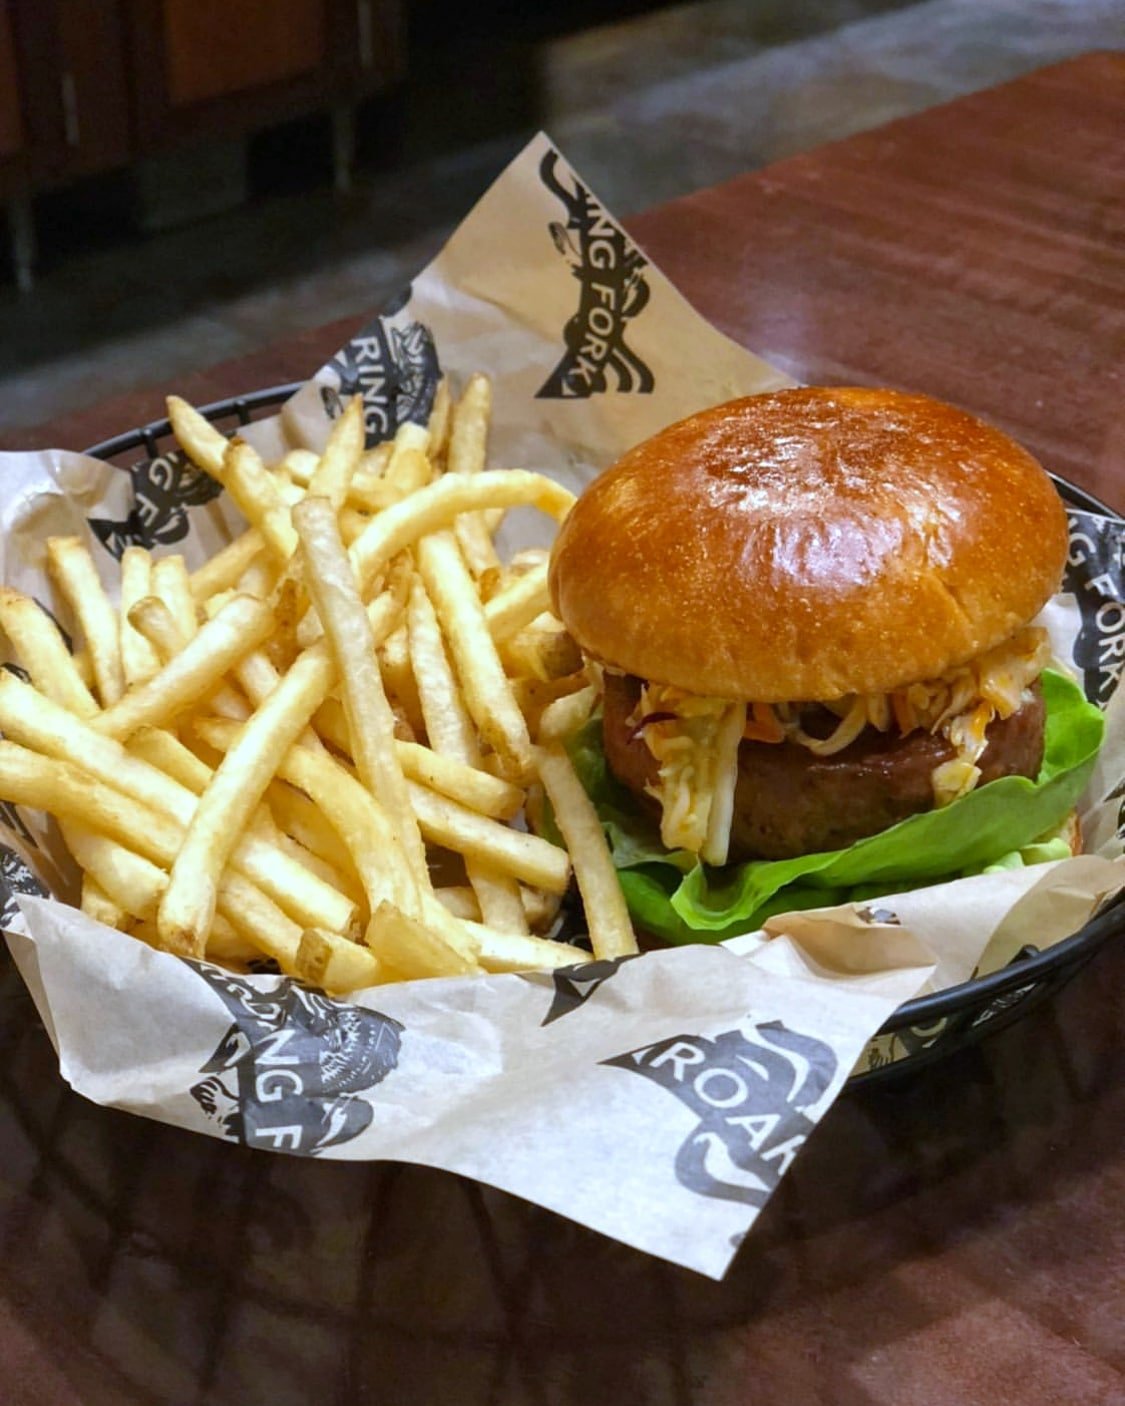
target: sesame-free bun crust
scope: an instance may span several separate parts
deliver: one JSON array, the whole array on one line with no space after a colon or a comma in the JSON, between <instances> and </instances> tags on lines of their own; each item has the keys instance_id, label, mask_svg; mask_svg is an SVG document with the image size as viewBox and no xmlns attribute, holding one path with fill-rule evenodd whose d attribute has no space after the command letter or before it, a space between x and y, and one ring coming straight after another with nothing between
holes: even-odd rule
<instances>
[{"instance_id":1,"label":"sesame-free bun crust","mask_svg":"<svg viewBox=\"0 0 1125 1406\"><path fill-rule=\"evenodd\" d=\"M937 675L1000 642L1035 615L1058 586L1069 545L1065 512L1051 481L1034 458L1006 435L952 406L918 395L878 389L802 388L734 400L676 423L630 451L587 489L564 522L552 553L549 582L555 610L586 653L618 669L706 696L768 702L834 699L851 692L880 692Z\"/></svg>"}]
</instances>

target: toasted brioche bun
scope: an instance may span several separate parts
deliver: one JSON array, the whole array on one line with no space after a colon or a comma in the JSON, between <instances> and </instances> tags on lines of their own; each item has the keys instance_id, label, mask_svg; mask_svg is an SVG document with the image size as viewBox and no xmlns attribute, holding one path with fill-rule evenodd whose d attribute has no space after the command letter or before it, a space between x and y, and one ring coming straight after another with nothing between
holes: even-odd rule
<instances>
[{"instance_id":1,"label":"toasted brioche bun","mask_svg":"<svg viewBox=\"0 0 1125 1406\"><path fill-rule=\"evenodd\" d=\"M710 697L772 702L834 699L853 692L882 692L938 675L999 643L1035 615L1058 586L1068 547L1066 514L1051 481L1034 458L1004 434L964 412L927 397L880 389L792 389L733 401L678 422L634 448L587 489L562 526L551 557L550 586L555 611L587 654L628 673Z\"/></svg>"}]
</instances>

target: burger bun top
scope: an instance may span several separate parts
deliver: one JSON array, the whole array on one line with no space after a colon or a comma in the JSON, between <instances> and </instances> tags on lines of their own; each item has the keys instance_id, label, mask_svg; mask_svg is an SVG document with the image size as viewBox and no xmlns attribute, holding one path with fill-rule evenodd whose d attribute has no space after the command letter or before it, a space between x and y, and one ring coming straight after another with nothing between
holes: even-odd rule
<instances>
[{"instance_id":1,"label":"burger bun top","mask_svg":"<svg viewBox=\"0 0 1125 1406\"><path fill-rule=\"evenodd\" d=\"M1066 513L1050 479L1034 458L1007 435L958 409L924 396L883 389L800 388L734 400L680 421L635 447L588 488L564 522L552 553L549 582L555 611L587 654L620 670L706 696L767 702L835 699L852 692L883 692L940 674L1001 642L1035 615L1058 586L1068 547Z\"/></svg>"}]
</instances>

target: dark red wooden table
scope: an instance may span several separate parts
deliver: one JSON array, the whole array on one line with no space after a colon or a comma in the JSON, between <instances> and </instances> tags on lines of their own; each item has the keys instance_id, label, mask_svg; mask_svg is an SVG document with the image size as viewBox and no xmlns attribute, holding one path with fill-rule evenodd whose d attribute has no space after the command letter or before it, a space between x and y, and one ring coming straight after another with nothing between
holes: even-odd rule
<instances>
[{"instance_id":1,"label":"dark red wooden table","mask_svg":"<svg viewBox=\"0 0 1125 1406\"><path fill-rule=\"evenodd\" d=\"M1123 1403L1125 1394L1125 943L1108 946L1053 1003L991 1040L897 1084L846 1093L824 1121L721 1286L659 1264L504 1195L428 1170L304 1162L243 1151L89 1106L62 1087L46 1037L6 958L0 962L0 1400L7 1406L358 1403L551 1403L740 1406ZM1059 473L1125 507L1122 377L1125 370L1125 57L1090 56L818 151L648 213L632 226L654 258L719 326L806 380L888 382L940 394L1009 427ZM353 324L340 324L199 376L183 389L202 401L302 375L336 347ZM157 390L79 414L38 438L77 446L161 413Z\"/></svg>"}]
</instances>

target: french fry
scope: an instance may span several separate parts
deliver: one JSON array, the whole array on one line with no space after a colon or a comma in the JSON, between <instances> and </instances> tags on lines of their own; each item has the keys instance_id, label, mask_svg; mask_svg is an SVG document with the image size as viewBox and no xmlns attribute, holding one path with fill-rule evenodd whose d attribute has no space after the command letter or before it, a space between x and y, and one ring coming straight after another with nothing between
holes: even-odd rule
<instances>
[{"instance_id":1,"label":"french fry","mask_svg":"<svg viewBox=\"0 0 1125 1406\"><path fill-rule=\"evenodd\" d=\"M282 497L277 480L268 473L256 451L244 441L236 439L230 442L224 458L222 481L247 520L259 530L267 549L281 565L287 563L296 548L296 536L290 520L290 509Z\"/></svg>"},{"instance_id":2,"label":"french fry","mask_svg":"<svg viewBox=\"0 0 1125 1406\"><path fill-rule=\"evenodd\" d=\"M480 752L474 727L464 706L445 649L436 615L422 581L414 580L408 616L410 650L427 737L434 757L445 755L479 774ZM528 928L517 886L510 876L501 874L476 860L468 862L468 876L486 923L502 930L526 934ZM523 802L522 792L511 786L513 809L507 819ZM453 792L441 785L436 788L471 803L465 791Z\"/></svg>"},{"instance_id":3,"label":"french fry","mask_svg":"<svg viewBox=\"0 0 1125 1406\"><path fill-rule=\"evenodd\" d=\"M130 610L130 623L154 649L162 665L167 664L181 653L196 631L195 622L192 622L192 634L185 635L166 602L156 596L148 596L137 602ZM243 721L249 716L249 705L225 681L205 696L212 711L232 720ZM216 597L207 606L215 605L214 614L221 608Z\"/></svg>"},{"instance_id":4,"label":"french fry","mask_svg":"<svg viewBox=\"0 0 1125 1406\"><path fill-rule=\"evenodd\" d=\"M0 589L0 625L36 688L43 694L79 717L90 718L100 711L98 704L81 678L59 630L52 618L35 601L8 587Z\"/></svg>"},{"instance_id":5,"label":"french fry","mask_svg":"<svg viewBox=\"0 0 1125 1406\"><path fill-rule=\"evenodd\" d=\"M597 701L597 690L590 684L556 700L543 710L539 726L539 736L541 741L559 741L575 733L589 720Z\"/></svg>"},{"instance_id":6,"label":"french fry","mask_svg":"<svg viewBox=\"0 0 1125 1406\"><path fill-rule=\"evenodd\" d=\"M384 487L392 502L404 499L433 479L433 467L427 455L420 449L408 448L394 452L383 480Z\"/></svg>"},{"instance_id":7,"label":"french fry","mask_svg":"<svg viewBox=\"0 0 1125 1406\"><path fill-rule=\"evenodd\" d=\"M328 498L336 511L340 510L348 499L350 484L357 470L364 447L365 434L363 400L357 395L351 398L341 416L334 425L318 465L307 486L309 495Z\"/></svg>"},{"instance_id":8,"label":"french fry","mask_svg":"<svg viewBox=\"0 0 1125 1406\"><path fill-rule=\"evenodd\" d=\"M0 742L0 792L13 803L27 805L73 821L116 840L156 863L170 863L178 848L182 831L175 822L148 809L114 788L95 779L77 766L38 754L9 740Z\"/></svg>"},{"instance_id":9,"label":"french fry","mask_svg":"<svg viewBox=\"0 0 1125 1406\"><path fill-rule=\"evenodd\" d=\"M152 593L161 599L169 609L185 641L191 640L198 631L199 625L190 577L182 555L174 554L155 561L152 568Z\"/></svg>"},{"instance_id":10,"label":"french fry","mask_svg":"<svg viewBox=\"0 0 1125 1406\"><path fill-rule=\"evenodd\" d=\"M523 553L502 567L490 536L508 507L532 506L561 521L575 500L564 488L539 474L485 467L492 386L476 374L455 405L441 381L425 425L404 422L392 441L365 451L364 402L355 396L333 426L323 454L293 449L270 468L242 438L229 439L183 399L170 397L168 419L188 459L222 485L250 523L247 531L189 576L182 557L128 548L121 563L120 606L113 606L80 539L51 539L49 567L86 640L76 656L47 612L15 591L0 587L0 625L34 684L0 671L0 797L53 813L82 873L82 907L154 947L243 969L264 955L287 973L342 994L401 979L556 968L590 960L580 949L531 934L552 924L572 870L567 852L507 822L540 804L547 785L564 833L576 847L575 873L589 906L607 880L584 814L557 775L553 732L588 716L590 696L581 659L550 611L545 551ZM595 933L595 951L627 950L612 908ZM434 890L428 859L444 874L464 872L471 887Z\"/></svg>"},{"instance_id":11,"label":"french fry","mask_svg":"<svg viewBox=\"0 0 1125 1406\"><path fill-rule=\"evenodd\" d=\"M523 804L524 794L520 788L475 766L463 763L430 747L396 738L395 749L405 776L457 801L482 814L498 819L512 820ZM346 757L351 758L351 742L342 706L330 698L314 716L314 727L320 736Z\"/></svg>"},{"instance_id":12,"label":"french fry","mask_svg":"<svg viewBox=\"0 0 1125 1406\"><path fill-rule=\"evenodd\" d=\"M376 799L345 768L326 755L295 746L281 759L277 772L286 781L303 791L337 832L349 852L364 887L372 912L384 899L403 904L418 904L417 884L403 853L395 847L390 821ZM199 735L221 752L233 745L237 734L231 725L222 721L201 719L194 724Z\"/></svg>"},{"instance_id":13,"label":"french fry","mask_svg":"<svg viewBox=\"0 0 1125 1406\"><path fill-rule=\"evenodd\" d=\"M415 737L419 736L424 726L419 688L412 669L407 631L404 624L389 635L380 652L380 670L385 689Z\"/></svg>"},{"instance_id":14,"label":"french fry","mask_svg":"<svg viewBox=\"0 0 1125 1406\"><path fill-rule=\"evenodd\" d=\"M248 827L248 832L276 847L304 868L357 904L365 900L358 878L345 860L343 867L311 851L285 831L271 813L267 789L267 804L257 811ZM201 795L210 783L214 769L203 761L174 735L158 729L143 729L130 740L128 750L171 776L196 795ZM333 858L338 860L341 850L337 849Z\"/></svg>"},{"instance_id":15,"label":"french fry","mask_svg":"<svg viewBox=\"0 0 1125 1406\"><path fill-rule=\"evenodd\" d=\"M329 885L348 897L356 906L357 911L366 904L365 894L353 867L349 864L340 868L322 859L284 831L273 817L267 805L260 808L251 823L251 829L265 836L267 823L270 831L271 843L276 844L280 850Z\"/></svg>"},{"instance_id":16,"label":"french fry","mask_svg":"<svg viewBox=\"0 0 1125 1406\"><path fill-rule=\"evenodd\" d=\"M279 576L272 561L265 552L254 559L239 578L234 589L240 594L251 595L259 599L268 600L279 584Z\"/></svg>"},{"instance_id":17,"label":"french fry","mask_svg":"<svg viewBox=\"0 0 1125 1406\"><path fill-rule=\"evenodd\" d=\"M303 792L276 778L267 789L266 800L282 831L297 841L307 851L346 875L360 881L349 851L323 813Z\"/></svg>"},{"instance_id":18,"label":"french fry","mask_svg":"<svg viewBox=\"0 0 1125 1406\"><path fill-rule=\"evenodd\" d=\"M219 431L197 410L182 398L173 395L166 398L166 406L172 431L180 445L191 461L210 476L222 481L224 458L228 443L226 437Z\"/></svg>"},{"instance_id":19,"label":"french fry","mask_svg":"<svg viewBox=\"0 0 1125 1406\"><path fill-rule=\"evenodd\" d=\"M128 915L109 896L89 874L85 874L82 879L80 902L81 911L94 920L112 928L124 930L128 922Z\"/></svg>"},{"instance_id":20,"label":"french fry","mask_svg":"<svg viewBox=\"0 0 1125 1406\"><path fill-rule=\"evenodd\" d=\"M491 868L476 858L467 857L465 863L471 886L477 898L483 923L496 931L508 934L528 935L530 931L518 883L508 874Z\"/></svg>"},{"instance_id":21,"label":"french fry","mask_svg":"<svg viewBox=\"0 0 1125 1406\"><path fill-rule=\"evenodd\" d=\"M438 621L424 584L419 577L412 584L407 620L410 659L427 740L434 751L455 757L473 766L479 765L480 755L474 724L464 704L448 657Z\"/></svg>"},{"instance_id":22,"label":"french fry","mask_svg":"<svg viewBox=\"0 0 1125 1406\"><path fill-rule=\"evenodd\" d=\"M380 904L373 915L367 931L366 942L379 958L407 979L467 975L481 969L475 960L457 951L434 929L404 912L388 901Z\"/></svg>"},{"instance_id":23,"label":"french fry","mask_svg":"<svg viewBox=\"0 0 1125 1406\"><path fill-rule=\"evenodd\" d=\"M332 506L326 499L307 497L293 512L304 558L306 583L339 672L355 762L361 781L386 809L395 838L418 885L423 889L430 887L425 851L409 800L405 781L394 745L394 721L375 656L375 641L338 528Z\"/></svg>"},{"instance_id":24,"label":"french fry","mask_svg":"<svg viewBox=\"0 0 1125 1406\"><path fill-rule=\"evenodd\" d=\"M488 773L415 743L396 741L395 748L405 777L439 794L454 800L482 816L505 820L513 819L522 806L524 797L522 789Z\"/></svg>"},{"instance_id":25,"label":"french fry","mask_svg":"<svg viewBox=\"0 0 1125 1406\"><path fill-rule=\"evenodd\" d=\"M241 577L250 566L265 550L264 538L257 529L251 528L227 545L191 574L190 581L192 596L197 603L202 603L212 596L236 586Z\"/></svg>"},{"instance_id":26,"label":"french fry","mask_svg":"<svg viewBox=\"0 0 1125 1406\"><path fill-rule=\"evenodd\" d=\"M209 936L205 955L209 960L225 965L243 969L252 961L259 957L261 950L240 934L222 912L217 911ZM157 939L154 921L152 927L153 940Z\"/></svg>"},{"instance_id":27,"label":"french fry","mask_svg":"<svg viewBox=\"0 0 1125 1406\"><path fill-rule=\"evenodd\" d=\"M189 637L182 630L166 602L156 595L145 595L131 604L129 610L129 624L153 649L161 665L176 657L184 649Z\"/></svg>"},{"instance_id":28,"label":"french fry","mask_svg":"<svg viewBox=\"0 0 1125 1406\"><path fill-rule=\"evenodd\" d=\"M479 963L487 971L497 973L561 968L590 962L593 958L590 952L566 943L533 936L512 934L469 922L465 924L467 929L480 939Z\"/></svg>"},{"instance_id":29,"label":"french fry","mask_svg":"<svg viewBox=\"0 0 1125 1406\"><path fill-rule=\"evenodd\" d=\"M434 843L478 861L487 868L501 870L531 885L555 893L565 892L570 878L570 864L566 851L538 837L498 823L413 782L408 782L409 797L423 834Z\"/></svg>"},{"instance_id":30,"label":"french fry","mask_svg":"<svg viewBox=\"0 0 1125 1406\"><path fill-rule=\"evenodd\" d=\"M368 791L338 762L300 747L293 747L281 762L280 775L307 793L336 827L350 850L368 893L373 913L384 903L421 911L421 918L435 942L439 940L459 951L465 961L473 960L478 942L445 912L430 893L419 898L413 878L391 840L388 819ZM430 814L438 841L464 842L489 864L505 863L545 881L545 885L565 890L568 872L566 854L545 842L474 815L436 796ZM237 733L227 723L200 720L196 725L201 735L220 750L234 742ZM388 872L390 860L399 863L398 875ZM397 896L386 896L397 888ZM413 800L416 788L409 788Z\"/></svg>"},{"instance_id":31,"label":"french fry","mask_svg":"<svg viewBox=\"0 0 1125 1406\"><path fill-rule=\"evenodd\" d=\"M638 949L627 908L598 815L561 744L551 742L538 749L537 759L539 775L553 809L556 823L566 843L585 908L594 954L600 960L636 953Z\"/></svg>"},{"instance_id":32,"label":"french fry","mask_svg":"<svg viewBox=\"0 0 1125 1406\"><path fill-rule=\"evenodd\" d=\"M471 886L465 885L448 885L434 888L435 896L451 915L460 919L480 922L481 916L479 903Z\"/></svg>"},{"instance_id":33,"label":"french fry","mask_svg":"<svg viewBox=\"0 0 1125 1406\"><path fill-rule=\"evenodd\" d=\"M448 468L451 473L476 474L484 469L487 452L487 440L492 403L492 390L489 378L478 372L470 376L452 413L447 452Z\"/></svg>"},{"instance_id":34,"label":"french fry","mask_svg":"<svg viewBox=\"0 0 1125 1406\"><path fill-rule=\"evenodd\" d=\"M365 451L361 458L360 464L356 477L364 476L371 480L376 481L383 476L389 463L393 445L391 441L385 441Z\"/></svg>"},{"instance_id":35,"label":"french fry","mask_svg":"<svg viewBox=\"0 0 1125 1406\"><path fill-rule=\"evenodd\" d=\"M320 456L309 449L297 448L287 452L279 462L276 467L294 482L304 488L308 486L320 462Z\"/></svg>"},{"instance_id":36,"label":"french fry","mask_svg":"<svg viewBox=\"0 0 1125 1406\"><path fill-rule=\"evenodd\" d=\"M510 638L550 607L546 565L519 576L484 605L484 615L493 639L498 644Z\"/></svg>"},{"instance_id":37,"label":"french fry","mask_svg":"<svg viewBox=\"0 0 1125 1406\"><path fill-rule=\"evenodd\" d=\"M388 969L369 948L322 929L308 929L302 935L295 963L296 973L302 980L334 994L346 994L387 981Z\"/></svg>"},{"instance_id":38,"label":"french fry","mask_svg":"<svg viewBox=\"0 0 1125 1406\"><path fill-rule=\"evenodd\" d=\"M501 647L501 656L510 673L537 678L545 682L571 676L583 667L584 659L580 649L565 627L548 615L543 615L507 639Z\"/></svg>"},{"instance_id":39,"label":"french fry","mask_svg":"<svg viewBox=\"0 0 1125 1406\"><path fill-rule=\"evenodd\" d=\"M52 537L47 540L47 558L50 571L83 631L92 662L99 696L104 708L116 703L124 693L124 676L122 666L118 616L107 596L86 545L78 537Z\"/></svg>"},{"instance_id":40,"label":"french fry","mask_svg":"<svg viewBox=\"0 0 1125 1406\"><path fill-rule=\"evenodd\" d=\"M128 740L127 751L165 774L196 795L201 794L210 781L212 769L173 734L161 729L145 727L136 731Z\"/></svg>"},{"instance_id":41,"label":"french fry","mask_svg":"<svg viewBox=\"0 0 1125 1406\"><path fill-rule=\"evenodd\" d=\"M531 887L521 887L521 896L523 900L526 916L530 927L533 931L541 933L546 932L554 922L559 912L562 896Z\"/></svg>"},{"instance_id":42,"label":"french fry","mask_svg":"<svg viewBox=\"0 0 1125 1406\"><path fill-rule=\"evenodd\" d=\"M150 643L129 624L128 611L137 602L150 594L152 587L152 564L149 552L143 547L132 545L125 548L121 558L120 629L121 655L125 684L130 687L151 677L159 670L160 662Z\"/></svg>"},{"instance_id":43,"label":"french fry","mask_svg":"<svg viewBox=\"0 0 1125 1406\"><path fill-rule=\"evenodd\" d=\"M486 376L475 374L469 378L460 400L452 411L447 460L448 472L458 474L474 474L483 471L486 459L488 429L492 400L491 384ZM455 524L454 531L465 559L474 577L479 578L487 572L499 567L499 562L484 515L481 511L462 515Z\"/></svg>"},{"instance_id":44,"label":"french fry","mask_svg":"<svg viewBox=\"0 0 1125 1406\"><path fill-rule=\"evenodd\" d=\"M575 495L545 476L516 469L487 470L474 474L448 474L379 514L348 549L361 593L366 594L373 580L398 553L414 545L424 535L448 528L461 513L483 508L531 506L561 522L573 504Z\"/></svg>"},{"instance_id":45,"label":"french fry","mask_svg":"<svg viewBox=\"0 0 1125 1406\"><path fill-rule=\"evenodd\" d=\"M451 407L451 398L447 379L443 377L439 383L435 392L427 427L429 438L428 453L431 460L436 466L446 455Z\"/></svg>"},{"instance_id":46,"label":"french fry","mask_svg":"<svg viewBox=\"0 0 1125 1406\"><path fill-rule=\"evenodd\" d=\"M132 625L153 647L162 665L166 664L179 655L197 630L196 623L192 620L192 634L185 634L166 602L158 597L151 596L138 601L129 612ZM237 721L245 721L251 710L245 701L229 684L221 683L205 697L209 708L221 716ZM221 608L216 597L207 606L215 605L214 614Z\"/></svg>"},{"instance_id":47,"label":"french fry","mask_svg":"<svg viewBox=\"0 0 1125 1406\"><path fill-rule=\"evenodd\" d=\"M166 831L168 846L155 856L142 847L137 851L157 862L166 851L170 864L197 805L194 791L140 756L131 754L115 740L101 736L87 724L12 676L0 671L0 730L23 744L18 751L34 747L36 753L79 769L81 774L114 791L143 814L150 811L162 822L166 820L176 828ZM343 931L354 920L354 904L279 851L249 834L238 843L231 861L237 869L285 907L302 925L333 927ZM149 730L139 740L142 751L159 747L162 758L182 754L182 746L170 737L154 739ZM127 837L121 843L137 850ZM178 765L187 767L186 757Z\"/></svg>"},{"instance_id":48,"label":"french fry","mask_svg":"<svg viewBox=\"0 0 1125 1406\"><path fill-rule=\"evenodd\" d=\"M418 542L417 555L419 569L439 619L445 640L451 651L466 705L483 737L499 755L510 780L526 780L531 772L530 738L484 618L482 607L455 540L447 533L439 531Z\"/></svg>"},{"instance_id":49,"label":"french fry","mask_svg":"<svg viewBox=\"0 0 1125 1406\"><path fill-rule=\"evenodd\" d=\"M170 874L170 882L159 909L158 925L163 943L170 949L189 955L202 955L214 910L219 879L234 845L253 814L277 768L278 762L299 736L331 686L335 669L327 649L317 645L300 656L268 699L249 719L200 799Z\"/></svg>"},{"instance_id":50,"label":"french fry","mask_svg":"<svg viewBox=\"0 0 1125 1406\"><path fill-rule=\"evenodd\" d=\"M573 675L549 681L528 677L512 679L513 694L533 736L541 735L543 724L542 720L554 703L568 700L576 694L590 693L586 670ZM593 707L592 703L576 726L582 726Z\"/></svg>"},{"instance_id":51,"label":"french fry","mask_svg":"<svg viewBox=\"0 0 1125 1406\"><path fill-rule=\"evenodd\" d=\"M239 658L264 640L273 624L272 616L265 604L250 597L234 597L216 616L201 627L197 635L151 679L133 690L92 720L92 725L106 735L122 739L143 725L163 726L179 713L214 689L227 671Z\"/></svg>"},{"instance_id":52,"label":"french fry","mask_svg":"<svg viewBox=\"0 0 1125 1406\"><path fill-rule=\"evenodd\" d=\"M239 875L228 871L219 882L217 897L217 913L260 953L274 959L284 973L296 975L296 963L302 928L265 894Z\"/></svg>"},{"instance_id":53,"label":"french fry","mask_svg":"<svg viewBox=\"0 0 1125 1406\"><path fill-rule=\"evenodd\" d=\"M104 835L73 822L62 821L60 827L68 848L79 865L101 890L122 912L138 920L154 920L160 898L167 884L167 874L156 864Z\"/></svg>"},{"instance_id":54,"label":"french fry","mask_svg":"<svg viewBox=\"0 0 1125 1406\"><path fill-rule=\"evenodd\" d=\"M381 479L383 506L403 499L433 479L433 468L428 457L429 429L406 420L398 428L392 443L390 456Z\"/></svg>"}]
</instances>

